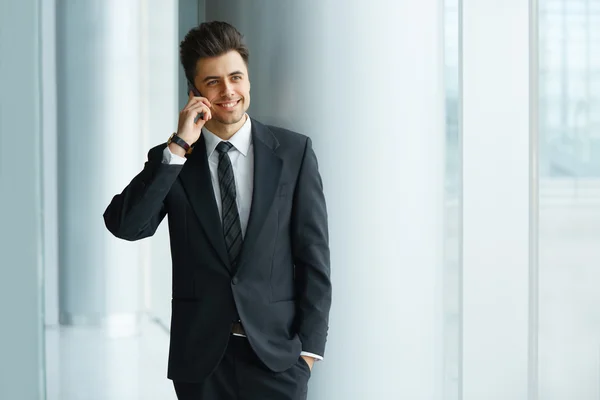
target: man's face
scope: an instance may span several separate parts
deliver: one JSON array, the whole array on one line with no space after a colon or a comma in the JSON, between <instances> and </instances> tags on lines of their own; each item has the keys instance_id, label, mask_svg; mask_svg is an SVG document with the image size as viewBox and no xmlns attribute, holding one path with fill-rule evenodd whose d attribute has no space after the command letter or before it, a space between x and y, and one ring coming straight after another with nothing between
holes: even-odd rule
<instances>
[{"instance_id":1,"label":"man's face","mask_svg":"<svg viewBox=\"0 0 600 400\"><path fill-rule=\"evenodd\" d=\"M196 65L197 72L194 83L201 95L209 100L212 105L211 112L213 120L224 124L236 124L242 119L250 104L250 82L246 65L240 54L236 51L231 51L220 56L200 59Z\"/></svg>"}]
</instances>

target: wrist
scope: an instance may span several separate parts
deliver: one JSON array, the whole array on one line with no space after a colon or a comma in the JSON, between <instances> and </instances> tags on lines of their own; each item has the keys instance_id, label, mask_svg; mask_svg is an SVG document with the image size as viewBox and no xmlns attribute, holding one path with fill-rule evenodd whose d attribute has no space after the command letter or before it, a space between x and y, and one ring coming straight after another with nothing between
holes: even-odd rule
<instances>
[{"instance_id":1,"label":"wrist","mask_svg":"<svg viewBox=\"0 0 600 400\"><path fill-rule=\"evenodd\" d=\"M168 147L172 154L176 155L180 157L185 157L186 153L186 151L181 147L174 143L170 143L168 146Z\"/></svg>"},{"instance_id":2,"label":"wrist","mask_svg":"<svg viewBox=\"0 0 600 400\"><path fill-rule=\"evenodd\" d=\"M180 137L177 133L173 133L169 138L167 142L169 149L172 153L177 155L183 157L191 152L191 145L185 140Z\"/></svg>"}]
</instances>

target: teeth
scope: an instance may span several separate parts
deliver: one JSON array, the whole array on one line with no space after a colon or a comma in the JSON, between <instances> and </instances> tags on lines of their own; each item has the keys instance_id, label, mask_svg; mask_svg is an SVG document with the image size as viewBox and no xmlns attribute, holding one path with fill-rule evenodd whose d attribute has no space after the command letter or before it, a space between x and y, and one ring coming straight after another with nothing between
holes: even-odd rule
<instances>
[{"instance_id":1,"label":"teeth","mask_svg":"<svg viewBox=\"0 0 600 400\"><path fill-rule=\"evenodd\" d=\"M237 100L236 102L226 103L221 104L221 106L226 108L231 107L233 107L236 103L237 105Z\"/></svg>"}]
</instances>

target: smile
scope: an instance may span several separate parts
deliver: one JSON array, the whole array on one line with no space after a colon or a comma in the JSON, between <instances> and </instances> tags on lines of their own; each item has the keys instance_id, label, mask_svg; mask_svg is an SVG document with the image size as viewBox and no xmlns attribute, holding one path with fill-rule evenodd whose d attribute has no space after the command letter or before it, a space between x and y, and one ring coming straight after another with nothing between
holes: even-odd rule
<instances>
[{"instance_id":1,"label":"smile","mask_svg":"<svg viewBox=\"0 0 600 400\"><path fill-rule=\"evenodd\" d=\"M233 108L239 103L241 99L236 101L225 103L221 103L217 105L220 107L226 109L231 109Z\"/></svg>"}]
</instances>

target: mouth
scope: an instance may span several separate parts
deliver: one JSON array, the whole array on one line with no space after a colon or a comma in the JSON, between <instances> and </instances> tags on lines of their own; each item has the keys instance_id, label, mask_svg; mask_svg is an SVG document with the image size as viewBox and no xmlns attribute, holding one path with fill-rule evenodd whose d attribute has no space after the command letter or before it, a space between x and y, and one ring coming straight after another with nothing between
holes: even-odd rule
<instances>
[{"instance_id":1,"label":"mouth","mask_svg":"<svg viewBox=\"0 0 600 400\"><path fill-rule=\"evenodd\" d=\"M217 103L216 105L220 108L227 111L232 110L240 103L241 99L238 99L238 100L225 103Z\"/></svg>"}]
</instances>

